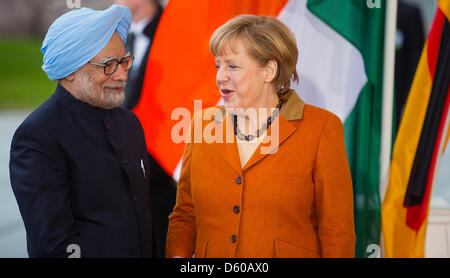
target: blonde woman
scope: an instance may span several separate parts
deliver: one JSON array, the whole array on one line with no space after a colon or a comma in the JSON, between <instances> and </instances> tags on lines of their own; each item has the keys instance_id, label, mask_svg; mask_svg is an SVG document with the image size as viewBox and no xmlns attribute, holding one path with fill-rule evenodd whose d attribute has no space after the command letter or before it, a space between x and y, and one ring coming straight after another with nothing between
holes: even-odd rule
<instances>
[{"instance_id":1,"label":"blonde woman","mask_svg":"<svg viewBox=\"0 0 450 278\"><path fill-rule=\"evenodd\" d=\"M196 115L203 127L216 123L222 124L224 137L231 132L233 141L225 140L221 142L194 142L186 144L180 178L178 183L177 202L173 212L170 216L166 252L166 257L268 257L353 257L355 244L352 185L344 143L342 123L337 116L325 110L304 103L290 87L291 80L298 81L296 69L298 54L295 38L288 28L275 18L249 15L240 15L230 20L216 30L210 41L210 50L215 58L217 70L216 82L224 101L224 107L203 110L203 115L210 114L213 109L216 116L206 121L201 115Z\"/></svg>"}]
</instances>

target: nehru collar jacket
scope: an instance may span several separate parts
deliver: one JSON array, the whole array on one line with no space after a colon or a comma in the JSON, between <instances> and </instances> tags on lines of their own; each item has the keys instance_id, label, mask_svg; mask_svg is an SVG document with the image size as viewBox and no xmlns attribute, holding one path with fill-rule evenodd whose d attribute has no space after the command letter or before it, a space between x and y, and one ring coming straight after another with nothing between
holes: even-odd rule
<instances>
[{"instance_id":1,"label":"nehru collar jacket","mask_svg":"<svg viewBox=\"0 0 450 278\"><path fill-rule=\"evenodd\" d=\"M150 257L152 253L152 229L150 207L148 157L144 136L140 123L133 113L122 108L104 109L98 108L77 100L59 84L53 95L26 118L16 131L12 141L10 161L10 171L11 183L26 228L29 257L69 257L76 250L81 257Z\"/></svg>"}]
</instances>

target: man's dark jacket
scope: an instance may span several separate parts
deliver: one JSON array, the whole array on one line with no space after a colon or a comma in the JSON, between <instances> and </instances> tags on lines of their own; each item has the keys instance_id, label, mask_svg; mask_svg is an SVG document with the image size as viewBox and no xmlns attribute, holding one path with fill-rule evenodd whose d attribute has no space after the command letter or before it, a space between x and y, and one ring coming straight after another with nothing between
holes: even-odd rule
<instances>
[{"instance_id":1,"label":"man's dark jacket","mask_svg":"<svg viewBox=\"0 0 450 278\"><path fill-rule=\"evenodd\" d=\"M151 216L148 159L144 135L140 123L133 113L123 108L103 109L94 107L76 99L59 84L54 94L44 103L27 117L16 131L12 141L10 163L10 175L12 187L26 228L29 257L67 257L75 252L67 246L77 244L81 252L81 257L152 257L152 220Z\"/></svg>"},{"instance_id":2,"label":"man's dark jacket","mask_svg":"<svg viewBox=\"0 0 450 278\"><path fill-rule=\"evenodd\" d=\"M154 231L161 256L165 255L166 236L168 229L168 218L174 207L176 202L176 182L159 164L153 156L149 154L149 167L151 174L150 178L152 203L152 214L154 226ZM143 32L148 38L150 42L141 63L139 67L134 64L128 75L128 79L126 89L126 98L124 102L121 106L131 110L136 106L140 99L146 72L146 66L156 31L163 12L162 6L158 5L158 10L153 18L144 29ZM129 32L126 47L133 55L134 36Z\"/></svg>"}]
</instances>

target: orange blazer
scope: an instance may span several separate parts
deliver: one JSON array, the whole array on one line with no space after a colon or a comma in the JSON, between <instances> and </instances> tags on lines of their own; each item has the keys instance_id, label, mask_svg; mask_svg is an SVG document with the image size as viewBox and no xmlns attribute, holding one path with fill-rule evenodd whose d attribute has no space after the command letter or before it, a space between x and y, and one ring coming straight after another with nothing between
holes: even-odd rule
<instances>
[{"instance_id":1,"label":"orange blazer","mask_svg":"<svg viewBox=\"0 0 450 278\"><path fill-rule=\"evenodd\" d=\"M271 149L270 144L260 144L245 166L241 167L236 141L230 143L206 142L195 142L186 144L178 185L176 206L169 218L169 226L165 256L205 257L354 257L355 243L352 183L345 149L342 123L338 117L328 111L306 104L291 90L287 101L281 108L279 118L269 129L267 136L279 129L279 144ZM209 108L196 115L191 130L192 135L197 124L202 123L202 130L216 128L215 134L222 132L234 138L231 118L220 108ZM264 146L272 150L262 152Z\"/></svg>"}]
</instances>

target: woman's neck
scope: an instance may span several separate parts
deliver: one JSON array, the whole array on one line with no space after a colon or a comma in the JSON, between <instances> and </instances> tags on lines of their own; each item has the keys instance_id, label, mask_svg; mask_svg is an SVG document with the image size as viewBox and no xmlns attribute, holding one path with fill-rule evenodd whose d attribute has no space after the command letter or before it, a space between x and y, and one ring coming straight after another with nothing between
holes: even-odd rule
<instances>
[{"instance_id":1,"label":"woman's neck","mask_svg":"<svg viewBox=\"0 0 450 278\"><path fill-rule=\"evenodd\" d=\"M271 94L263 104L255 107L251 107L247 109L241 113L237 113L238 126L242 132L248 135L255 135L257 131L262 128L263 124L267 124L267 119L273 114L273 110L279 105L279 99L276 94Z\"/></svg>"}]
</instances>

